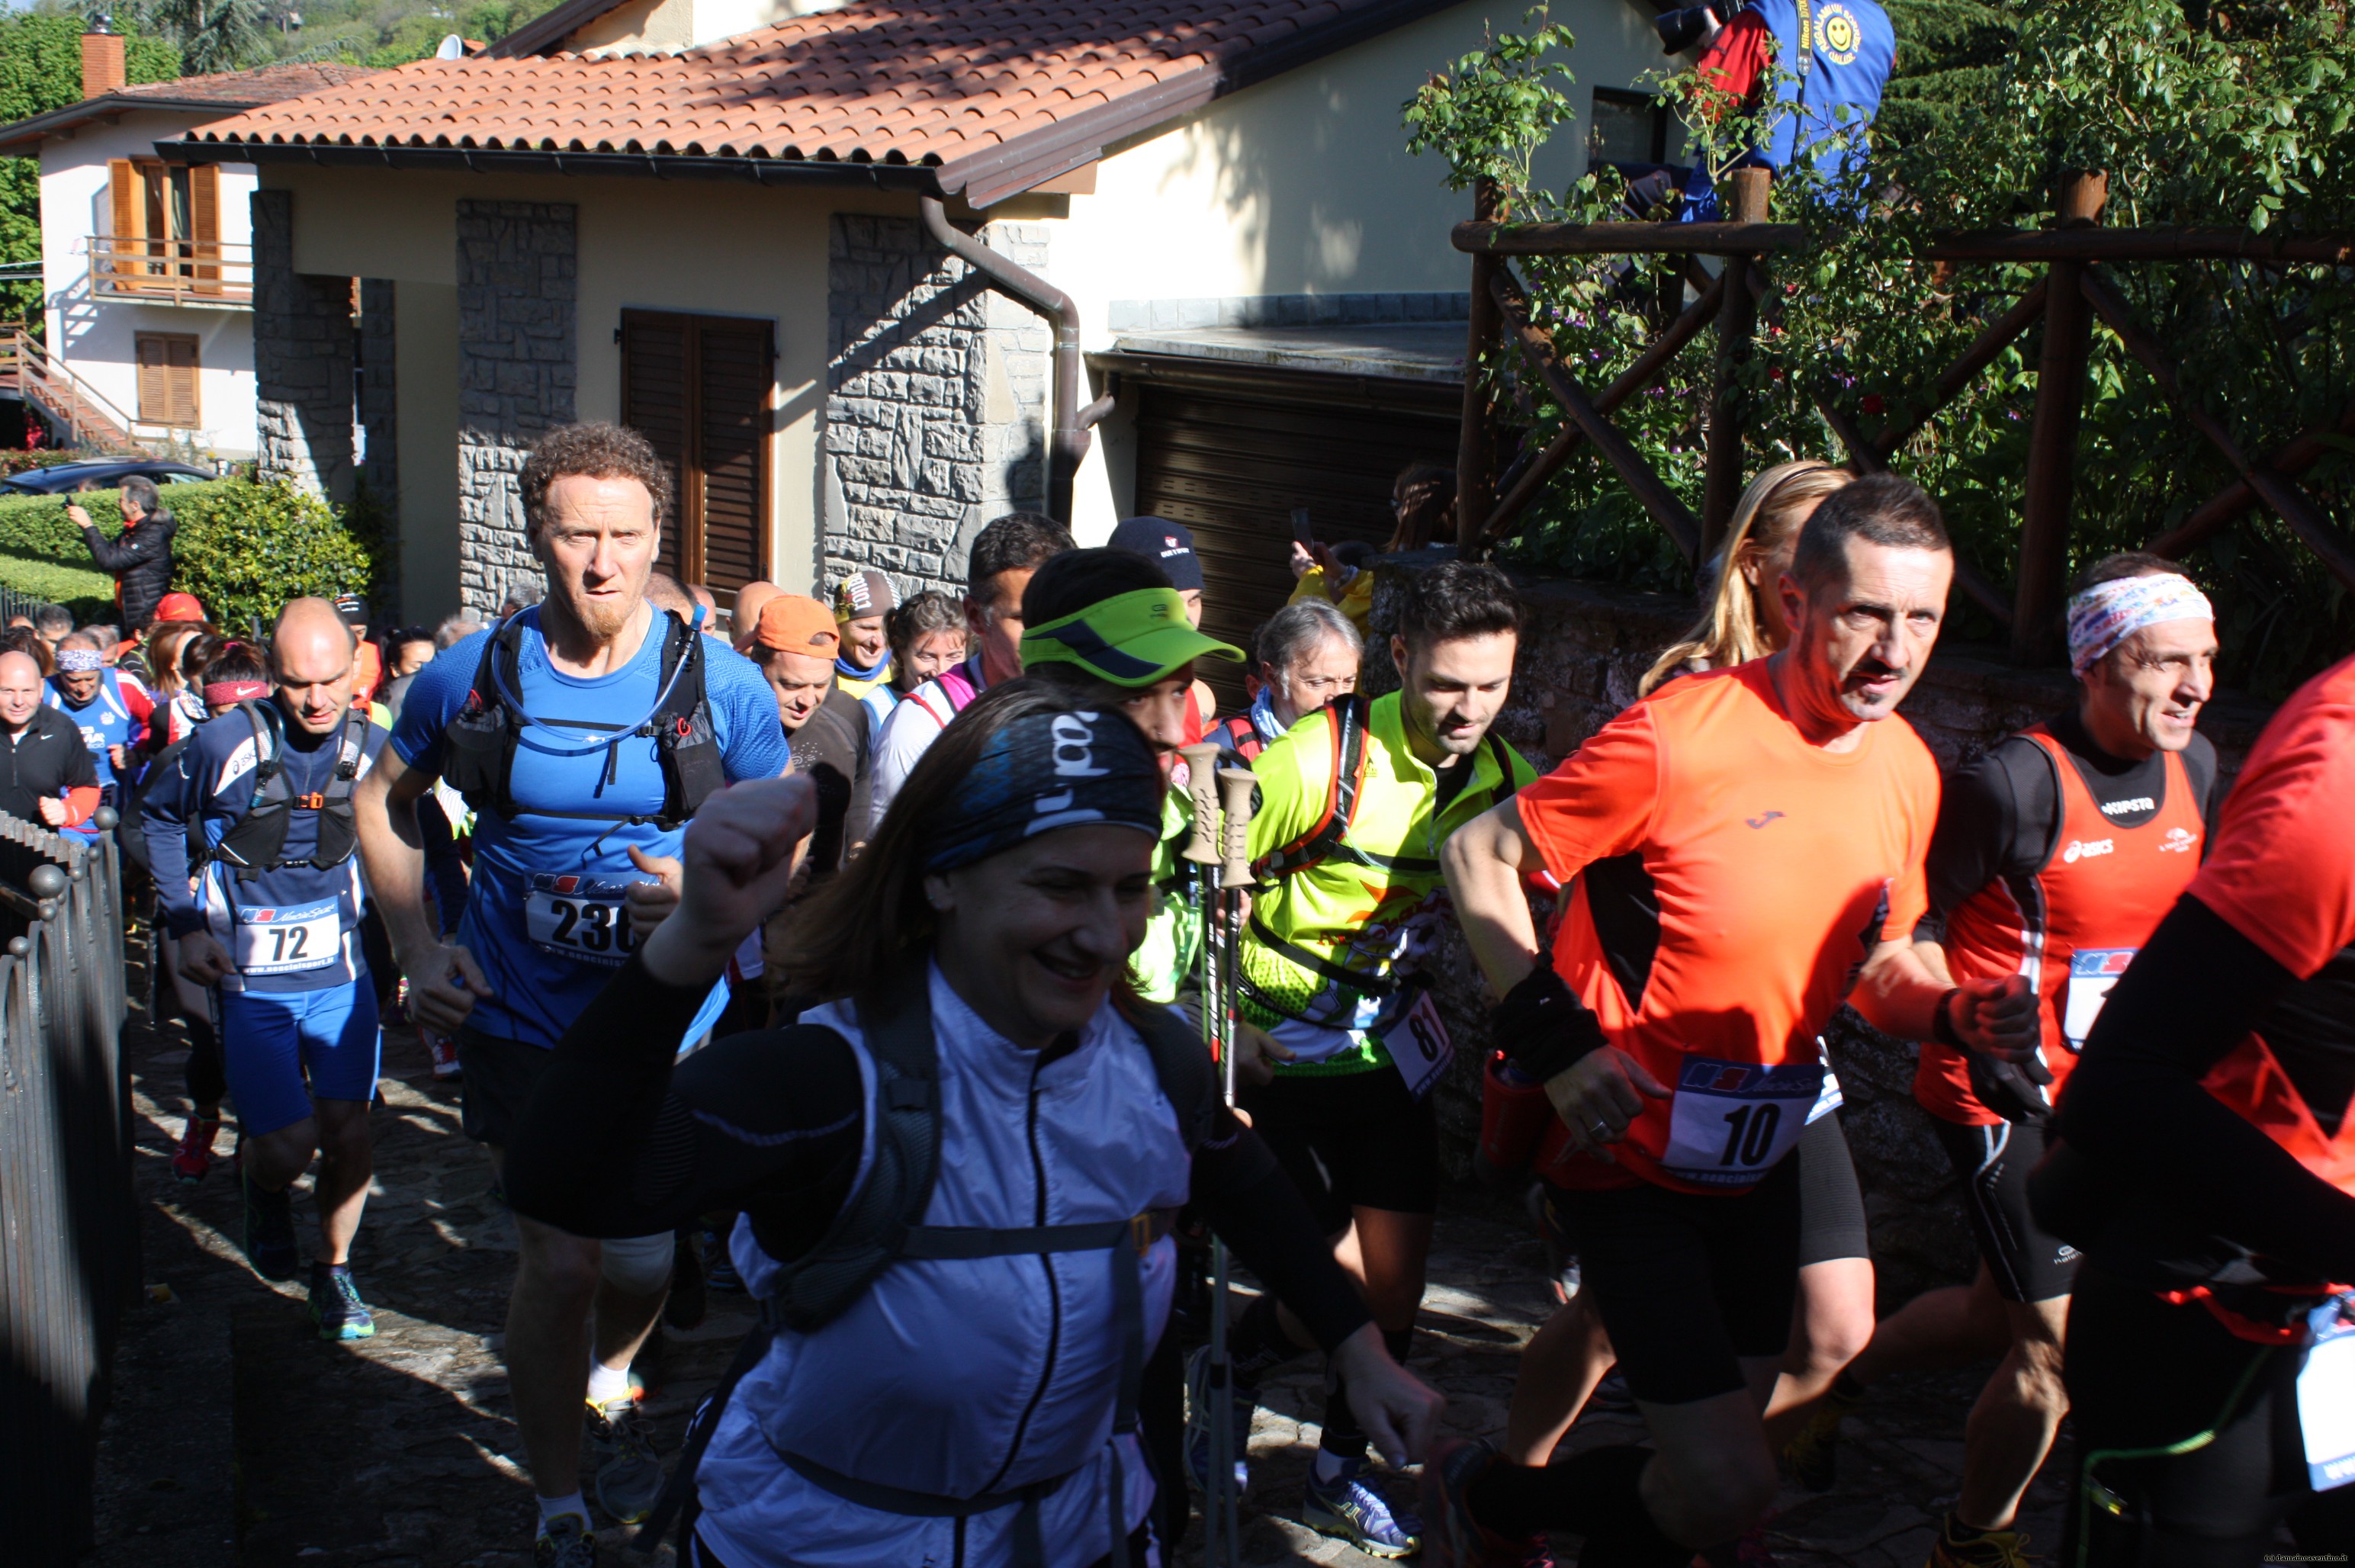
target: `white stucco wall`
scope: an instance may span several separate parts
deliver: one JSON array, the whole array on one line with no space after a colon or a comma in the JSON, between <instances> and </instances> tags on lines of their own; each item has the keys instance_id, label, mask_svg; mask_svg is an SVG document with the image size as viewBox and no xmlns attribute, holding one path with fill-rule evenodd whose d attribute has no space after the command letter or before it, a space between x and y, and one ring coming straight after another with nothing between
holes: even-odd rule
<instances>
[{"instance_id":1,"label":"white stucco wall","mask_svg":"<svg viewBox=\"0 0 2355 1568\"><path fill-rule=\"evenodd\" d=\"M115 158L154 158L156 141L174 138L208 117L201 112L144 111L125 115L116 124L93 123L44 141L40 155L43 259L48 347L82 379L128 416L137 412L135 336L144 332L193 335L198 338L200 426L195 436L197 444L223 456L251 456L256 449L254 382L250 311L208 305L155 304L91 296L87 248L90 236L112 229L108 163ZM221 240L228 245L245 247L250 240L249 197L258 179L253 165L226 165L219 169Z\"/></svg>"},{"instance_id":2,"label":"white stucco wall","mask_svg":"<svg viewBox=\"0 0 2355 1568\"><path fill-rule=\"evenodd\" d=\"M1110 347L1113 301L1310 293L1460 293L1468 287L1468 261L1448 244L1450 227L1469 213L1469 196L1447 190L1441 163L1407 155L1399 108L1428 74L1480 46L1485 32L1522 27L1520 5L1476 0L1229 97L1102 160L1094 195L1015 197L990 214L1040 223L1049 232L1049 276L1080 303L1087 348ZM630 307L761 317L775 323L777 350L773 462L772 574L789 590L815 590L825 485L817 465L827 354L827 216L839 211L914 215L912 197L730 183L272 165L263 181L295 191L296 266L306 272L380 277L447 290L456 284L455 206L460 197L571 202L579 208L579 417L615 418L620 407L619 312ZM1540 178L1562 184L1582 171L1584 120L1593 87L1630 88L1665 62L1644 14L1626 0L1561 0L1553 15L1576 31L1579 126L1565 128L1540 168ZM440 486L454 470L420 443L454 441L453 428L417 429L404 415L400 442L405 511L421 507L413 551L442 548L444 504L414 485ZM1126 434L1115 417L1080 476L1075 529L1083 541L1102 539L1127 502L1102 450ZM418 378L447 386L454 357L426 347L405 313L400 322L400 399L409 408ZM407 577L431 603L443 576L454 601L456 569L411 559Z\"/></svg>"}]
</instances>

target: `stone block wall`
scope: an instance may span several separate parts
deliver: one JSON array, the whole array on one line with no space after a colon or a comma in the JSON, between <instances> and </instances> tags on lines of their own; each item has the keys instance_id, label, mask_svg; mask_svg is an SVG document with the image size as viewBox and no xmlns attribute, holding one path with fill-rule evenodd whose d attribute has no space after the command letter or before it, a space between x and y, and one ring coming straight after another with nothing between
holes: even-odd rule
<instances>
[{"instance_id":1,"label":"stone block wall","mask_svg":"<svg viewBox=\"0 0 2355 1568\"><path fill-rule=\"evenodd\" d=\"M1850 1009L1841 1008L1826 1037L1843 1093L1842 1122L1863 1185L1883 1312L1930 1285L1967 1281L1977 1257L1959 1205L1959 1186L1912 1092L1917 1047L1875 1031ZM1636 685L1661 648L1682 635L1696 613L1687 601L1558 581L1522 580L1528 619L1509 702L1498 731L1541 769L1550 768L1634 699ZM2001 738L2073 702L2074 686L2062 670L2016 670L1987 650L1950 647L1935 656L1902 710L1948 770L1975 757ZM1436 1092L1444 1157L1453 1175L1467 1178L1479 1125L1480 1070L1489 1049L1486 989L1453 929L1438 997L1458 1052L1449 1079ZM2211 705L2200 728L2219 750L2222 780L2234 774L2269 715L2261 707L2227 701ZM1363 687L1394 690L1399 681L1385 651L1407 565L1380 569Z\"/></svg>"},{"instance_id":2,"label":"stone block wall","mask_svg":"<svg viewBox=\"0 0 2355 1568\"><path fill-rule=\"evenodd\" d=\"M471 613L494 613L512 584L538 585L542 575L527 545L518 482L525 457L540 434L574 420L578 358L576 206L572 204L461 199L457 204L459 343L459 493L462 603Z\"/></svg>"},{"instance_id":3,"label":"stone block wall","mask_svg":"<svg viewBox=\"0 0 2355 1568\"><path fill-rule=\"evenodd\" d=\"M398 518L400 494L398 458L395 283L389 279L362 279L359 290L361 306L357 402L363 442L360 477L370 497L388 522ZM390 576L373 584L371 595L378 616L393 615L400 603L399 581ZM397 572L400 554L397 548L387 554L387 572Z\"/></svg>"},{"instance_id":4,"label":"stone block wall","mask_svg":"<svg viewBox=\"0 0 2355 1568\"><path fill-rule=\"evenodd\" d=\"M259 189L250 197L255 286L252 325L257 400L258 472L264 480L283 480L308 493L340 503L350 499L355 472L353 379L354 357L351 279L296 272L293 254L293 192Z\"/></svg>"},{"instance_id":5,"label":"stone block wall","mask_svg":"<svg viewBox=\"0 0 2355 1568\"><path fill-rule=\"evenodd\" d=\"M1049 324L1019 304L986 290L979 274L932 245L915 219L837 214L829 234L829 362L824 430L822 592L856 569L887 571L902 594L929 586L962 593L966 549L983 523L1007 511L1043 507L1051 332ZM983 227L977 238L1027 269L1045 272L1048 249L1045 225L1002 221Z\"/></svg>"}]
</instances>

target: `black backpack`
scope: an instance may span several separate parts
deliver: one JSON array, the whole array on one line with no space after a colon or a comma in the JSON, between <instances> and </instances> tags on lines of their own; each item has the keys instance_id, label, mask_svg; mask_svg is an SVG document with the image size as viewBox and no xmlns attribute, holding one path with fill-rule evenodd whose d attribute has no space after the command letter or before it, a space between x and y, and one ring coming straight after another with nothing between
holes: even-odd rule
<instances>
[{"instance_id":1,"label":"black backpack","mask_svg":"<svg viewBox=\"0 0 2355 1568\"><path fill-rule=\"evenodd\" d=\"M727 780L706 694L702 635L676 614L666 610L659 679L664 697L656 709L633 733L655 740L665 783L665 806L654 816L589 811L544 811L535 815L658 826L666 830L683 824ZM517 689L523 628L518 615L507 618L486 641L472 688L459 715L446 727L442 776L477 813L492 812L511 820L518 812L510 789L515 752L524 726L530 721L503 694ZM598 725L567 720L567 728L597 729Z\"/></svg>"},{"instance_id":2,"label":"black backpack","mask_svg":"<svg viewBox=\"0 0 2355 1568\"><path fill-rule=\"evenodd\" d=\"M291 863L326 869L346 862L357 848L357 828L351 797L364 759L370 718L366 707L356 702L345 717L335 771L325 790L300 797L293 795L285 778L283 760L283 718L273 700L248 699L236 706L251 726L257 752L253 791L247 811L227 830L218 845L201 854L200 811L190 815L191 870L211 858L235 868L242 881ZM288 861L283 852L292 813L298 808L318 813L317 837L312 855L302 861Z\"/></svg>"}]
</instances>

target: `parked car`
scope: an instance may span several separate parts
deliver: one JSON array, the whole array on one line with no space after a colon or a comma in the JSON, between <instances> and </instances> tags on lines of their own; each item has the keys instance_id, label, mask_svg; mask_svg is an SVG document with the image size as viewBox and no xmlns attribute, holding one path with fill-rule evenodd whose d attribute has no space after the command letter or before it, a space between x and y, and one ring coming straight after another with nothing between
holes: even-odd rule
<instances>
[{"instance_id":1,"label":"parked car","mask_svg":"<svg viewBox=\"0 0 2355 1568\"><path fill-rule=\"evenodd\" d=\"M220 476L209 470L182 463L150 459L105 459L67 463L27 471L0 481L0 492L34 495L63 495L88 489L113 489L130 476L146 476L160 485L213 481Z\"/></svg>"}]
</instances>

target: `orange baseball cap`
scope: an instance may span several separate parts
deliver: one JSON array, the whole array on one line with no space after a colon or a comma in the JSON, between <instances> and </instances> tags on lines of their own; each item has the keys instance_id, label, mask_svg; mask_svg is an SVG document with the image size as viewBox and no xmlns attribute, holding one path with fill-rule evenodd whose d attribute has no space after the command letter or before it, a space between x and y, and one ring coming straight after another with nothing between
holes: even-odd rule
<instances>
[{"instance_id":1,"label":"orange baseball cap","mask_svg":"<svg viewBox=\"0 0 2355 1568\"><path fill-rule=\"evenodd\" d=\"M841 637L830 609L811 597L794 594L781 594L762 608L752 641L760 647L828 658L837 656Z\"/></svg>"}]
</instances>

